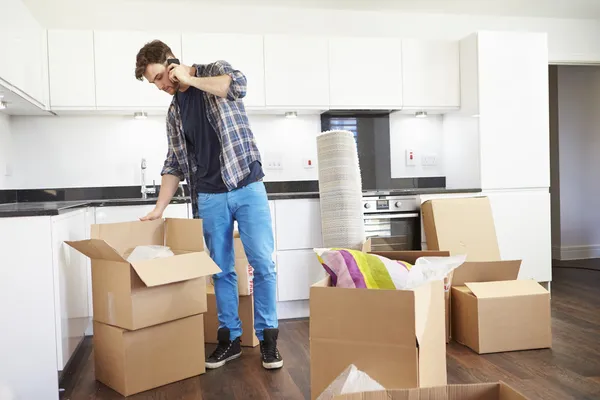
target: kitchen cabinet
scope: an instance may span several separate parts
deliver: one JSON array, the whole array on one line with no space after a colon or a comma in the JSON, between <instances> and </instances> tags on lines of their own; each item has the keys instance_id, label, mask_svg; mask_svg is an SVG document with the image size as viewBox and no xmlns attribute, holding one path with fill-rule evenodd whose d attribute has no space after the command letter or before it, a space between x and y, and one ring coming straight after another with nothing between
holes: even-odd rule
<instances>
[{"instance_id":1,"label":"kitchen cabinet","mask_svg":"<svg viewBox=\"0 0 600 400\"><path fill-rule=\"evenodd\" d=\"M460 80L459 57L459 41L428 41L412 39L403 39L402 44L402 84L401 89L403 93L403 109L426 110L435 110L458 109L460 105Z\"/></svg>"},{"instance_id":2,"label":"kitchen cabinet","mask_svg":"<svg viewBox=\"0 0 600 400\"><path fill-rule=\"evenodd\" d=\"M280 302L301 300L305 300L309 299L310 286L316 282L325 278L326 274L315 253L312 249L277 251L278 279L277 285L278 289L278 299Z\"/></svg>"},{"instance_id":3,"label":"kitchen cabinet","mask_svg":"<svg viewBox=\"0 0 600 400\"><path fill-rule=\"evenodd\" d=\"M0 251L3 257L0 272L0 317L3 329L0 330L0 353L3 360L0 364L0 381L10 387L15 399L30 399L59 400L58 388L55 313L55 301L53 261L53 248L51 238L51 217L22 217L20 218L0 218Z\"/></svg>"},{"instance_id":4,"label":"kitchen cabinet","mask_svg":"<svg viewBox=\"0 0 600 400\"><path fill-rule=\"evenodd\" d=\"M505 260L521 259L522 263L518 279L533 279L539 282L550 282L552 278L550 195L548 189L491 192L485 193L490 199L501 257Z\"/></svg>"},{"instance_id":5,"label":"kitchen cabinet","mask_svg":"<svg viewBox=\"0 0 600 400\"><path fill-rule=\"evenodd\" d=\"M183 33L182 38L182 61L188 65L213 63L218 60L225 60L235 69L240 70L247 78L247 94L242 100L247 108L265 108L265 75L263 41L263 35L231 34L219 34Z\"/></svg>"},{"instance_id":6,"label":"kitchen cabinet","mask_svg":"<svg viewBox=\"0 0 600 400\"><path fill-rule=\"evenodd\" d=\"M46 32L29 11L22 0L3 0L0 16L0 55L0 81L6 82L9 89L15 91L40 108L45 108L48 102L46 85L47 81Z\"/></svg>"},{"instance_id":7,"label":"kitchen cabinet","mask_svg":"<svg viewBox=\"0 0 600 400\"><path fill-rule=\"evenodd\" d=\"M322 246L322 236L320 206L320 201L317 199L294 199L292 200L277 200L275 206L275 218L276 246L278 250L286 250L311 249Z\"/></svg>"},{"instance_id":8,"label":"kitchen cabinet","mask_svg":"<svg viewBox=\"0 0 600 400\"><path fill-rule=\"evenodd\" d=\"M402 40L395 38L376 38L341 37L329 39L330 103L330 109L400 109L403 103L402 94Z\"/></svg>"},{"instance_id":9,"label":"kitchen cabinet","mask_svg":"<svg viewBox=\"0 0 600 400\"><path fill-rule=\"evenodd\" d=\"M547 35L543 33L495 32L478 32L477 37L477 58L481 183L483 189L546 188L550 186L548 61Z\"/></svg>"},{"instance_id":10,"label":"kitchen cabinet","mask_svg":"<svg viewBox=\"0 0 600 400\"><path fill-rule=\"evenodd\" d=\"M181 56L181 35L176 33L125 31L94 31L95 72L96 80L96 102L99 109L132 109L132 111L139 111L151 109L161 109L166 111L173 97L159 90L155 85L148 83L145 79L141 81L135 80L135 59L138 52L146 43L156 39L163 41L170 47L176 57Z\"/></svg>"},{"instance_id":11,"label":"kitchen cabinet","mask_svg":"<svg viewBox=\"0 0 600 400\"><path fill-rule=\"evenodd\" d=\"M79 344L83 339L91 321L91 317L88 290L91 275L89 259L63 242L67 241L89 239L91 222L86 209L81 209L60 215L52 217L51 222L52 262L54 279L54 298L56 337L57 370L63 370Z\"/></svg>"},{"instance_id":12,"label":"kitchen cabinet","mask_svg":"<svg viewBox=\"0 0 600 400\"><path fill-rule=\"evenodd\" d=\"M97 224L113 223L137 221L139 218L144 216L154 209L155 204L146 204L148 205L96 207L95 218ZM166 218L189 218L188 213L188 205L184 203L185 204L170 204L165 210L163 217Z\"/></svg>"},{"instance_id":13,"label":"kitchen cabinet","mask_svg":"<svg viewBox=\"0 0 600 400\"><path fill-rule=\"evenodd\" d=\"M297 109L320 109L324 110L329 108L329 87L328 38L315 36L267 35L264 40L266 107L289 109L293 111Z\"/></svg>"},{"instance_id":14,"label":"kitchen cabinet","mask_svg":"<svg viewBox=\"0 0 600 400\"><path fill-rule=\"evenodd\" d=\"M64 109L78 109L83 110L95 109L96 103L95 71L94 60L94 41L93 30L48 30L48 61L50 92L50 104L53 110Z\"/></svg>"}]
</instances>

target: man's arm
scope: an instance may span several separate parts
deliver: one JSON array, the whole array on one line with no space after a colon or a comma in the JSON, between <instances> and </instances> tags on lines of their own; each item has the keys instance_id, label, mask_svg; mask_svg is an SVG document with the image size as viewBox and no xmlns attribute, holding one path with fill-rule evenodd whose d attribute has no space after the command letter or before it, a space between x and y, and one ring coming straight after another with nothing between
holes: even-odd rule
<instances>
[{"instance_id":1,"label":"man's arm","mask_svg":"<svg viewBox=\"0 0 600 400\"><path fill-rule=\"evenodd\" d=\"M234 101L245 97L247 88L247 80L244 74L240 70L235 70L228 62L220 60L206 66L210 77L195 77L195 67L187 67L171 64L170 75L171 79L174 78L180 82L189 86L193 86L198 89L229 100Z\"/></svg>"},{"instance_id":2,"label":"man's arm","mask_svg":"<svg viewBox=\"0 0 600 400\"><path fill-rule=\"evenodd\" d=\"M182 173L173 150L170 145L165 162L161 173L162 177L160 190L158 199L154 209L145 216L139 219L143 221L149 221L161 218L166 208L170 203L176 191L181 180L183 180L183 173Z\"/></svg>"}]
</instances>

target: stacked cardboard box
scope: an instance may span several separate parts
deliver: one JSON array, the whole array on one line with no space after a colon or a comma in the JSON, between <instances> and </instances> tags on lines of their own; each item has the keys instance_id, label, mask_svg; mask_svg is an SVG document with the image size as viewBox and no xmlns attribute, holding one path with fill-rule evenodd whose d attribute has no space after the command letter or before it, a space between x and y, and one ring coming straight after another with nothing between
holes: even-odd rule
<instances>
[{"instance_id":1,"label":"stacked cardboard box","mask_svg":"<svg viewBox=\"0 0 600 400\"><path fill-rule=\"evenodd\" d=\"M491 205L487 197L431 200L422 205L423 222L428 249L449 251L451 255L465 254L468 261L453 272L449 313L450 321L447 327L457 341L468 346L480 354L486 353L543 348L551 347L550 297L548 291L534 280L517 280L521 263L519 260L501 261Z\"/></svg>"},{"instance_id":2,"label":"stacked cardboard box","mask_svg":"<svg viewBox=\"0 0 600 400\"><path fill-rule=\"evenodd\" d=\"M444 287L441 281L431 282L413 290L383 290L351 289L331 287L331 281L329 277L312 286L310 292L310 346L311 396L313 400L352 363L386 388L407 388L440 386L447 384L444 319ZM382 252L375 253L391 259L401 260L413 263L421 256L448 256L448 252ZM368 241L363 251L370 250Z\"/></svg>"},{"instance_id":3,"label":"stacked cardboard box","mask_svg":"<svg viewBox=\"0 0 600 400\"><path fill-rule=\"evenodd\" d=\"M206 281L205 277L220 271L204 250L202 236L202 221L185 219L167 219L148 222L138 222L92 225L91 239L66 243L92 259L92 282L94 321L94 346L96 379L125 396L205 373L203 313L207 312ZM129 263L127 257L135 247L142 245L156 245L167 246L176 254L170 257L153 259Z\"/></svg>"},{"instance_id":4,"label":"stacked cardboard box","mask_svg":"<svg viewBox=\"0 0 600 400\"><path fill-rule=\"evenodd\" d=\"M252 268L247 259L239 233L235 232L234 237L235 266L238 282L239 306L239 315L242 325L243 332L241 338L241 342L242 346L251 347L255 347L260 343L254 332L254 308ZM207 289L207 296L208 308L205 317L205 343L217 343L217 331L219 327L218 314L216 303L216 298L213 285L209 282Z\"/></svg>"}]
</instances>

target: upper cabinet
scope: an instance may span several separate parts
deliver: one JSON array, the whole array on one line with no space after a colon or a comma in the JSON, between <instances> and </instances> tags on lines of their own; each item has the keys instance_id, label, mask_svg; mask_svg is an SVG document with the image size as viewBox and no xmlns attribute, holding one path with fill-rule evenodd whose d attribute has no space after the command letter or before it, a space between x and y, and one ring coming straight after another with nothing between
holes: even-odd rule
<instances>
[{"instance_id":1,"label":"upper cabinet","mask_svg":"<svg viewBox=\"0 0 600 400\"><path fill-rule=\"evenodd\" d=\"M478 96L479 120L479 138L481 150L481 184L483 189L512 189L550 187L548 52L546 33L508 32L479 32L476 37L477 51Z\"/></svg>"},{"instance_id":2,"label":"upper cabinet","mask_svg":"<svg viewBox=\"0 0 600 400\"><path fill-rule=\"evenodd\" d=\"M167 108L172 99L170 95L159 90L155 85L148 83L145 79L141 81L136 80L134 73L137 52L148 42L158 39L166 43L171 49L176 57L181 57L181 35L174 33L135 32L129 31L94 31L96 90L96 101L98 109L126 109Z\"/></svg>"},{"instance_id":3,"label":"upper cabinet","mask_svg":"<svg viewBox=\"0 0 600 400\"><path fill-rule=\"evenodd\" d=\"M21 95L39 107L44 108L48 105L46 49L45 41L47 33L35 19L21 0L3 0L0 9L0 56L0 83L6 83L9 88L16 91Z\"/></svg>"},{"instance_id":4,"label":"upper cabinet","mask_svg":"<svg viewBox=\"0 0 600 400\"><path fill-rule=\"evenodd\" d=\"M243 102L248 107L265 107L265 77L263 35L223 34L201 34L193 33L182 35L182 62L188 65L197 64L206 64L221 60L227 61L234 69L239 70L247 77L247 92Z\"/></svg>"},{"instance_id":5,"label":"upper cabinet","mask_svg":"<svg viewBox=\"0 0 600 400\"><path fill-rule=\"evenodd\" d=\"M294 108L299 109L306 108L329 109L329 90L328 39L324 37L308 36L266 35L264 39L265 76L266 102L267 107L280 108Z\"/></svg>"},{"instance_id":6,"label":"upper cabinet","mask_svg":"<svg viewBox=\"0 0 600 400\"><path fill-rule=\"evenodd\" d=\"M375 38L341 37L330 39L329 46L330 109L399 109L402 105L402 43L400 39L392 38Z\"/></svg>"},{"instance_id":7,"label":"upper cabinet","mask_svg":"<svg viewBox=\"0 0 600 400\"><path fill-rule=\"evenodd\" d=\"M429 41L406 39L402 41L402 75L403 109L427 110L456 109L460 108L459 47L459 41Z\"/></svg>"},{"instance_id":8,"label":"upper cabinet","mask_svg":"<svg viewBox=\"0 0 600 400\"><path fill-rule=\"evenodd\" d=\"M94 59L94 38L93 31L51 30L48 33L48 49L50 96L50 104L53 109L94 109L96 105L96 93Z\"/></svg>"}]
</instances>

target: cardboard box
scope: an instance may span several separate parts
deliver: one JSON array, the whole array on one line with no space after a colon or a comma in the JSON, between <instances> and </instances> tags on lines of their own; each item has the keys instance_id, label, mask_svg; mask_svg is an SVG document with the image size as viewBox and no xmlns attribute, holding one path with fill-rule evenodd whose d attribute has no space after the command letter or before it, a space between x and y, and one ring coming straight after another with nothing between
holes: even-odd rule
<instances>
[{"instance_id":1,"label":"cardboard box","mask_svg":"<svg viewBox=\"0 0 600 400\"><path fill-rule=\"evenodd\" d=\"M454 274L452 292L452 334L456 341L469 347L480 354L551 347L552 338L551 331L550 293L538 283L532 280L516 280L521 262L511 262L469 263L458 268Z\"/></svg>"},{"instance_id":2,"label":"cardboard box","mask_svg":"<svg viewBox=\"0 0 600 400\"><path fill-rule=\"evenodd\" d=\"M130 330L134 330L206 312L206 281L204 277L221 271L204 250L202 236L202 221L190 219L168 219L148 222L139 221L123 223L92 225L91 239L66 243L92 259L92 284L94 321L119 327ZM129 264L126 260L128 255L137 245L168 245L176 255L171 257L147 260Z\"/></svg>"},{"instance_id":3,"label":"cardboard box","mask_svg":"<svg viewBox=\"0 0 600 400\"><path fill-rule=\"evenodd\" d=\"M447 384L446 365L446 352L444 328L444 289L441 280L426 284L414 290L386 290L352 289L331 287L331 280L327 278L313 285L310 290L310 344L311 396L313 400L352 363L386 388L404 388L438 386ZM424 256L448 256L443 252L381 252L375 253L385 257L414 263L417 258Z\"/></svg>"},{"instance_id":4,"label":"cardboard box","mask_svg":"<svg viewBox=\"0 0 600 400\"><path fill-rule=\"evenodd\" d=\"M253 269L250 265L245 253L244 247L240 237L239 232L235 231L234 235L235 268L238 281L238 292L240 296L250 296L253 292Z\"/></svg>"},{"instance_id":5,"label":"cardboard box","mask_svg":"<svg viewBox=\"0 0 600 400\"><path fill-rule=\"evenodd\" d=\"M254 332L254 296L241 296L239 299L239 316L242 323L243 332L241 338L241 345L247 347L256 347L260 343ZM217 332L219 325L216 302L216 297L214 293L214 287L210 285L207 288L207 301L208 307L207 311L204 315L204 333L205 343L218 343L217 336Z\"/></svg>"},{"instance_id":6,"label":"cardboard box","mask_svg":"<svg viewBox=\"0 0 600 400\"><path fill-rule=\"evenodd\" d=\"M94 354L96 379L121 394L127 396L205 373L205 354L203 336L203 315L197 315L134 331L130 331L94 321Z\"/></svg>"},{"instance_id":7,"label":"cardboard box","mask_svg":"<svg viewBox=\"0 0 600 400\"><path fill-rule=\"evenodd\" d=\"M443 386L443 387L396 390L392 390L376 392L368 392L342 395L334 398L336 400L411 400L415 399L424 400L528 400L528 398L518 392L503 382L497 383L469 384Z\"/></svg>"},{"instance_id":8,"label":"cardboard box","mask_svg":"<svg viewBox=\"0 0 600 400\"><path fill-rule=\"evenodd\" d=\"M424 202L421 206L424 232L425 232L428 250L440 250L449 251L451 255L467 255L466 265L475 262L501 262L500 253L491 206L488 197L472 197L470 198L458 198L436 199ZM452 303L451 292L449 289L446 293L446 342L450 341L452 334ZM454 273L449 276L452 286L454 286ZM509 264L516 261L508 261Z\"/></svg>"}]
</instances>

